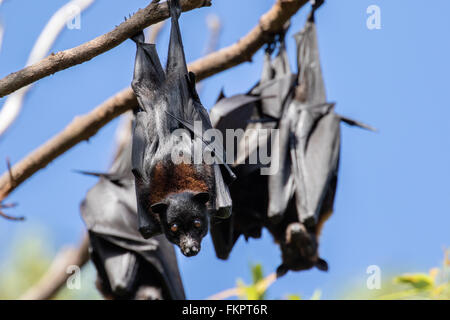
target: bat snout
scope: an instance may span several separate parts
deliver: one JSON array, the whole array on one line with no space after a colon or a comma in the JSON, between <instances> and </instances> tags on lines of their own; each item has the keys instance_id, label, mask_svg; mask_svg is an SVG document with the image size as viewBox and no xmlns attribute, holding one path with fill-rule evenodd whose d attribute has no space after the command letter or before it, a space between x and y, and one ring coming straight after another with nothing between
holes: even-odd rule
<instances>
[{"instance_id":1,"label":"bat snout","mask_svg":"<svg viewBox=\"0 0 450 320\"><path fill-rule=\"evenodd\" d=\"M189 257L197 255L199 251L199 249L198 247L194 245L195 246L189 247L182 249L182 252L185 256Z\"/></svg>"},{"instance_id":2,"label":"bat snout","mask_svg":"<svg viewBox=\"0 0 450 320\"><path fill-rule=\"evenodd\" d=\"M200 252L200 247L201 249L200 243L199 243L191 238L187 237L184 237L180 242L180 248L183 254L187 257L195 256L196 255Z\"/></svg>"}]
</instances>

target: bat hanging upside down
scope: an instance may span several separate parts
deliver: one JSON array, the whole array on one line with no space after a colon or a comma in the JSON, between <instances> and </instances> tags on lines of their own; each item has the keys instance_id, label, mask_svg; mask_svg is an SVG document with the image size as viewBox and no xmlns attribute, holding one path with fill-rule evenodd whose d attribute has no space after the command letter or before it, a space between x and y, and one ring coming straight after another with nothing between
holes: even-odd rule
<instances>
[{"instance_id":1,"label":"bat hanging upside down","mask_svg":"<svg viewBox=\"0 0 450 320\"><path fill-rule=\"evenodd\" d=\"M222 259L227 259L235 243L241 234L246 238L260 238L263 228L267 228L280 248L282 261L277 270L277 275L282 276L290 270L297 271L316 268L325 272L329 264L319 256L319 238L322 227L332 213L337 184L340 149L340 122L371 129L366 125L334 113L334 104L327 102L319 57L314 12L324 1L316 1L304 29L296 34L298 74L291 73L284 43L285 30L279 35L277 56L271 61L272 46L268 45L261 81L246 94L225 98L223 94L211 111L212 124L221 131L232 128L245 130L246 134L241 138L235 153L235 163L233 167L236 172L237 178L230 188L234 206L232 218L226 221L212 220L211 233L217 256ZM270 150L270 161L268 165L261 162L252 165L247 161L255 154L261 155L260 150ZM276 129L261 136L251 129ZM259 173L262 167L269 169L266 174ZM249 150L245 150L247 141L251 141Z\"/></svg>"},{"instance_id":2,"label":"bat hanging upside down","mask_svg":"<svg viewBox=\"0 0 450 320\"><path fill-rule=\"evenodd\" d=\"M202 238L207 234L209 215L225 219L231 215L231 199L228 188L224 180L229 181L233 180L234 175L217 153L214 157L218 160L212 164L208 164L203 161L195 161L194 152L197 145L204 151L206 144L202 138L205 130L212 128L208 114L201 103L195 88L195 77L193 73L189 73L187 69L178 21L181 11L179 0L168 0L171 19L171 31L167 67L164 73L154 44L145 44L143 32L133 37L137 47L134 75L132 86L138 100L139 108L136 112L136 120L133 136L132 165L135 179L138 208L139 230L145 239L163 232L169 241L179 246L184 256L193 256L199 252ZM183 161L178 161L176 156L183 154ZM195 126L195 122L201 123L201 131ZM222 172L228 176L222 176Z\"/></svg>"}]
</instances>

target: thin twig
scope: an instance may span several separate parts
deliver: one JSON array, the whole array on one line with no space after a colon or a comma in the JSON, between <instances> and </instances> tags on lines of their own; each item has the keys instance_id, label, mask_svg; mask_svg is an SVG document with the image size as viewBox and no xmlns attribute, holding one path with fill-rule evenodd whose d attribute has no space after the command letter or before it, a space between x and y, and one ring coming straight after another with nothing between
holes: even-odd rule
<instances>
[{"instance_id":1,"label":"thin twig","mask_svg":"<svg viewBox=\"0 0 450 320\"><path fill-rule=\"evenodd\" d=\"M4 204L0 201L0 212L0 216L6 219L14 221L22 221L26 219L23 217L15 217L5 214L1 209L6 209L16 207L17 205L16 203ZM14 180L11 168L11 166L9 158L6 159L7 168L11 185L14 185Z\"/></svg>"},{"instance_id":2,"label":"thin twig","mask_svg":"<svg viewBox=\"0 0 450 320\"><path fill-rule=\"evenodd\" d=\"M5 214L1 209L0 211L0 216L8 220L15 221L22 221L26 219L23 217L15 217ZM8 205L0 205L1 208L9 207L8 206Z\"/></svg>"}]
</instances>

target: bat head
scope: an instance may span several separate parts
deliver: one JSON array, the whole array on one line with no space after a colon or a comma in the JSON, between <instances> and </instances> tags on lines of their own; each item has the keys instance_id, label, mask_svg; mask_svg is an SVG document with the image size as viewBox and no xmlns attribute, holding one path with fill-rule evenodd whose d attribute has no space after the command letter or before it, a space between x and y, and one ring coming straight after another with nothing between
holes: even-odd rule
<instances>
[{"instance_id":1,"label":"bat head","mask_svg":"<svg viewBox=\"0 0 450 320\"><path fill-rule=\"evenodd\" d=\"M163 201L151 205L152 212L158 215L162 231L170 242L180 247L182 253L188 257L196 255L200 251L202 238L207 234L208 228L208 211L206 205L210 198L209 192L200 192L196 193L190 192L183 192L170 195Z\"/></svg>"},{"instance_id":2,"label":"bat head","mask_svg":"<svg viewBox=\"0 0 450 320\"><path fill-rule=\"evenodd\" d=\"M328 266L327 262L318 256L318 245L315 234L307 231L304 225L298 222L294 222L289 225L286 231L286 239L281 244L282 258L283 262L277 269L277 277L280 277L284 275L290 270L296 271L307 270L316 267L322 271L328 271Z\"/></svg>"}]
</instances>

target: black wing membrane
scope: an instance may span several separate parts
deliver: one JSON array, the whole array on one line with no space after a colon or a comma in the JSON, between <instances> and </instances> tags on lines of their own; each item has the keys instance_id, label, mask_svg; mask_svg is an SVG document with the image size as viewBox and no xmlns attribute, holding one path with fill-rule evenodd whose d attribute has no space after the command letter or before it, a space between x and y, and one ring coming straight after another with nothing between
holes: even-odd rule
<instances>
[{"instance_id":1,"label":"black wing membrane","mask_svg":"<svg viewBox=\"0 0 450 320\"><path fill-rule=\"evenodd\" d=\"M131 171L131 142L121 152L113 164L109 173L95 175L100 177L98 183L89 190L81 205L81 215L89 231L91 257L96 267L102 292L108 297L115 299L185 299L184 291L173 246L162 235L146 240L139 234L134 181Z\"/></svg>"},{"instance_id":2,"label":"black wing membrane","mask_svg":"<svg viewBox=\"0 0 450 320\"><path fill-rule=\"evenodd\" d=\"M226 221L212 220L210 229L217 256L222 259L226 259L241 234L247 239L251 237L258 238L261 234L268 204L267 176L260 175L257 169L270 166L270 163L262 163L259 158L260 154L270 154L271 129L276 129L285 104L289 99L289 94L295 82L295 78L290 69L284 42L284 31L278 42L278 54L272 59L272 43L266 50L262 72L260 80L248 93L227 97L222 94L210 113L214 127L221 131L226 139L235 139L234 150L227 149L227 153L232 152L234 161L233 168L237 174L237 178L230 187L232 197L234 205L232 218ZM230 137L226 135L226 129L243 130L243 134Z\"/></svg>"}]
</instances>

